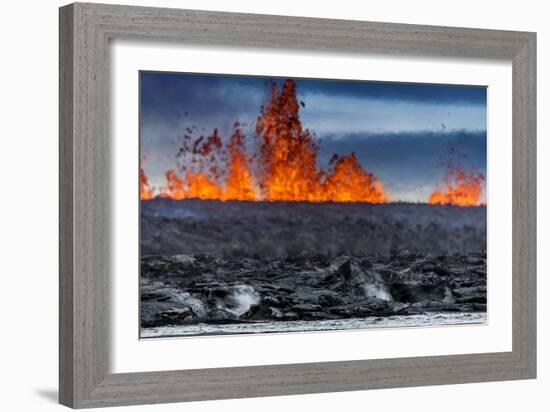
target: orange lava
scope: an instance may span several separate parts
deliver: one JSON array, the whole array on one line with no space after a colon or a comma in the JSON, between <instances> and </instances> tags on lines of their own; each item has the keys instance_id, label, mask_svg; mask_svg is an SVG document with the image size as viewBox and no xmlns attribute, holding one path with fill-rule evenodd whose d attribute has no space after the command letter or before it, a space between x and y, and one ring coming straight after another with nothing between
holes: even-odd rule
<instances>
[{"instance_id":1,"label":"orange lava","mask_svg":"<svg viewBox=\"0 0 550 412\"><path fill-rule=\"evenodd\" d=\"M445 189L441 190L436 190L429 196L429 204L450 204L460 206L465 206L486 205L486 202L481 200L483 185L485 178L482 173L472 171L467 172L458 168L453 168L448 170L447 174L444 180Z\"/></svg>"},{"instance_id":2,"label":"orange lava","mask_svg":"<svg viewBox=\"0 0 550 412\"><path fill-rule=\"evenodd\" d=\"M188 198L211 199L221 199L223 196L223 192L219 186L205 175L192 173L192 171L188 171L183 178L179 177L173 169L166 172L166 187L161 190L160 197L169 198L177 200Z\"/></svg>"},{"instance_id":3,"label":"orange lava","mask_svg":"<svg viewBox=\"0 0 550 412\"><path fill-rule=\"evenodd\" d=\"M234 200L259 200L254 186L252 173L250 172L251 160L248 156L245 149L245 137L242 132L238 123L236 123L234 132L231 136L227 148L229 155L228 175L226 181L225 189L221 198L225 200L231 199Z\"/></svg>"},{"instance_id":4,"label":"orange lava","mask_svg":"<svg viewBox=\"0 0 550 412\"><path fill-rule=\"evenodd\" d=\"M287 79L280 91L274 82L271 86L271 95L269 101L261 109L261 113L256 122L256 133L260 140L259 155L260 166L259 175L260 180L259 184L265 199L271 201L311 201L318 200L320 192L320 173L317 169L317 154L318 150L313 136L307 129L303 130L299 116L299 104L296 97L295 83Z\"/></svg>"},{"instance_id":5,"label":"orange lava","mask_svg":"<svg viewBox=\"0 0 550 412\"><path fill-rule=\"evenodd\" d=\"M143 169L140 169L140 198L143 200L149 200L153 198L153 189L149 186L147 177L145 174Z\"/></svg>"},{"instance_id":6,"label":"orange lava","mask_svg":"<svg viewBox=\"0 0 550 412\"><path fill-rule=\"evenodd\" d=\"M225 146L217 130L209 137L192 137L193 129L188 127L178 157L185 157L184 165L177 170L166 171L166 185L160 191L159 196L175 199L194 198L228 200L273 201L356 202L383 203L389 200L382 182L362 167L354 153L341 157L334 154L328 172L318 168L318 149L312 132L302 127L299 115L299 107L305 103L297 101L296 86L294 80L286 80L281 88L272 82L269 98L261 108L256 124L255 154L249 155L247 151L246 136L242 131L239 123L235 123L233 132ZM142 199L149 199L142 189ZM147 180L142 170L142 182Z\"/></svg>"},{"instance_id":7,"label":"orange lava","mask_svg":"<svg viewBox=\"0 0 550 412\"><path fill-rule=\"evenodd\" d=\"M340 202L355 202L357 201L375 203L386 203L388 198L382 182L374 177L363 169L356 157L354 153L344 157L333 157L334 166L332 172L323 184L322 200L330 200Z\"/></svg>"}]
</instances>

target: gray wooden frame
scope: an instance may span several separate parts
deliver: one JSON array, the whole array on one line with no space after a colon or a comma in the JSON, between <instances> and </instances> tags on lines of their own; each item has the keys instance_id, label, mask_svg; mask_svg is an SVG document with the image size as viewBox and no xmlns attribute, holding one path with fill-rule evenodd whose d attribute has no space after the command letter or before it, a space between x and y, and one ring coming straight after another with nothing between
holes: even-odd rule
<instances>
[{"instance_id":1,"label":"gray wooden frame","mask_svg":"<svg viewBox=\"0 0 550 412\"><path fill-rule=\"evenodd\" d=\"M536 378L536 37L533 33L305 18L77 3L60 8L60 343L60 403L75 408L296 394L412 386ZM510 60L513 66L513 347L512 352L298 364L119 374L109 374L108 329L108 250L109 102L109 40L115 38L154 40L302 50L322 50L359 53L411 54L433 56L492 58Z\"/></svg>"}]
</instances>

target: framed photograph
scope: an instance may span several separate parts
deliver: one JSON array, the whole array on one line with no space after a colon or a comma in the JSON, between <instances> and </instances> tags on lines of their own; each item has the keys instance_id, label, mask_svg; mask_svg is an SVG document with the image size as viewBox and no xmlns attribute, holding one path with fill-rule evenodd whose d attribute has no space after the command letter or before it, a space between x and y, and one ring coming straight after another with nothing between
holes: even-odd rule
<instances>
[{"instance_id":1,"label":"framed photograph","mask_svg":"<svg viewBox=\"0 0 550 412\"><path fill-rule=\"evenodd\" d=\"M77 3L60 8L60 403L77 408L536 378L536 35L532 33Z\"/></svg>"}]
</instances>

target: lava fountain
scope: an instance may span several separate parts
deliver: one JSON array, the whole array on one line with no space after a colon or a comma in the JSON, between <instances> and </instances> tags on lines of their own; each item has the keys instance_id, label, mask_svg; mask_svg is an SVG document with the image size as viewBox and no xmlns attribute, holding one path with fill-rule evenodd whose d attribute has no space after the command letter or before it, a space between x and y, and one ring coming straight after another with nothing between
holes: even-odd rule
<instances>
[{"instance_id":1,"label":"lava fountain","mask_svg":"<svg viewBox=\"0 0 550 412\"><path fill-rule=\"evenodd\" d=\"M434 190L427 201L431 204L448 204L460 206L467 206L486 205L486 202L481 200L485 178L484 174L473 170L467 171L458 166L454 160L456 155L455 148L451 145L447 150L448 160L446 166L447 171L443 182L444 188ZM463 154L459 157L466 158Z\"/></svg>"},{"instance_id":2,"label":"lava fountain","mask_svg":"<svg viewBox=\"0 0 550 412\"><path fill-rule=\"evenodd\" d=\"M429 204L449 204L461 206L472 206L484 204L481 200L483 182L485 181L485 176L481 173L473 171L466 171L459 169L448 171L444 179L445 188L442 190L436 190L429 196Z\"/></svg>"},{"instance_id":3,"label":"lava fountain","mask_svg":"<svg viewBox=\"0 0 550 412\"><path fill-rule=\"evenodd\" d=\"M143 200L149 200L153 198L153 190L150 186L148 182L148 179L143 169L141 167L140 172L140 198Z\"/></svg>"},{"instance_id":4,"label":"lava fountain","mask_svg":"<svg viewBox=\"0 0 550 412\"><path fill-rule=\"evenodd\" d=\"M386 203L388 198L383 182L364 169L353 152L345 156L333 155L327 171L318 167L318 147L313 133L302 126L299 114L300 106L305 104L297 100L296 83L292 80L286 80L280 87L272 81L266 102L262 105L256 124L252 155L247 152L247 138L237 121L234 125L234 130L227 142L223 143L217 129L209 136L193 137L193 128L187 128L177 157L185 159L178 170L168 170L165 175L166 183L159 193L161 197L176 199L192 198L230 200L269 201L353 202ZM142 200L152 199L152 193L142 191ZM142 172L142 182L148 180Z\"/></svg>"}]
</instances>

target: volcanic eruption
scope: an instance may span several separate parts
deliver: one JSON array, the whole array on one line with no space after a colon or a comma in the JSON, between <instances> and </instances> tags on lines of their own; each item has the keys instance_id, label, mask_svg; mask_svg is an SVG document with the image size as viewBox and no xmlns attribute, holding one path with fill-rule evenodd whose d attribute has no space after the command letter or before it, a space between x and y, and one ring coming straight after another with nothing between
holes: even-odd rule
<instances>
[{"instance_id":1,"label":"volcanic eruption","mask_svg":"<svg viewBox=\"0 0 550 412\"><path fill-rule=\"evenodd\" d=\"M363 168L353 152L344 156L333 155L326 171L318 166L319 148L311 131L303 128L299 114L300 106L305 104L298 101L295 81L288 79L279 87L275 82L271 83L268 97L262 106L256 123L254 140L249 142L239 123L235 123L230 137L225 144L216 128L210 136L193 137L194 128L187 128L178 155L182 162L177 170L171 169L165 173L166 185L158 191L159 196L174 199L195 198L206 199L264 201L356 202L381 203L388 202L388 196L382 182ZM141 200L148 200L154 196L147 183L147 178L142 170L141 185Z\"/></svg>"},{"instance_id":2,"label":"volcanic eruption","mask_svg":"<svg viewBox=\"0 0 550 412\"><path fill-rule=\"evenodd\" d=\"M449 204L459 206L473 206L486 204L481 199L483 191L483 184L485 180L484 174L474 170L465 170L458 166L455 157L457 156L465 158L465 156L457 154L453 146L449 146L446 155L447 159L446 164L446 174L443 180L444 188L434 190L427 201L431 204Z\"/></svg>"},{"instance_id":3,"label":"volcanic eruption","mask_svg":"<svg viewBox=\"0 0 550 412\"><path fill-rule=\"evenodd\" d=\"M143 200L149 200L153 198L153 189L149 186L148 179L144 172L143 168L140 168L140 198Z\"/></svg>"}]
</instances>

